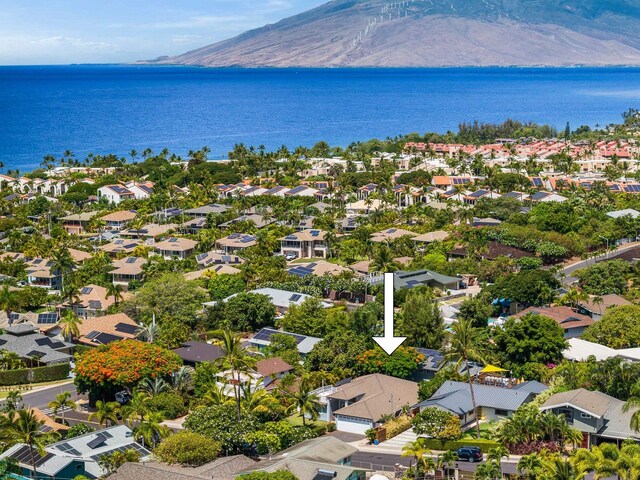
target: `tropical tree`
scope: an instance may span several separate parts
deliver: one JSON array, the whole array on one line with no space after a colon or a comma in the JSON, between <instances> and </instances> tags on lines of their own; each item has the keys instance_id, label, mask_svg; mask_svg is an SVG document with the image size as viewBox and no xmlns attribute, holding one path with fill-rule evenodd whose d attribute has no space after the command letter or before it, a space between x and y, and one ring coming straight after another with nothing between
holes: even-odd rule
<instances>
[{"instance_id":1,"label":"tropical tree","mask_svg":"<svg viewBox=\"0 0 640 480\"><path fill-rule=\"evenodd\" d=\"M495 480L501 478L502 474L501 468L498 462L492 461L488 461L487 463L481 464L477 467L474 475L474 479L479 480Z\"/></svg>"},{"instance_id":2,"label":"tropical tree","mask_svg":"<svg viewBox=\"0 0 640 480\"><path fill-rule=\"evenodd\" d=\"M145 392L136 389L131 396L129 402L121 407L121 417L132 426L134 422L143 422L146 416L149 412L149 406L148 406L150 398Z\"/></svg>"},{"instance_id":3,"label":"tropical tree","mask_svg":"<svg viewBox=\"0 0 640 480\"><path fill-rule=\"evenodd\" d=\"M623 412L626 413L630 411L634 411L630 419L630 428L635 432L640 432L640 385L637 381L631 389L631 397L627 400L623 406Z\"/></svg>"},{"instance_id":4,"label":"tropical tree","mask_svg":"<svg viewBox=\"0 0 640 480\"><path fill-rule=\"evenodd\" d=\"M480 438L480 429L479 420L477 417L477 406L470 369L470 362L474 361L486 363L485 358L487 354L486 349L482 341L481 330L477 328L473 327L472 321L468 319L461 319L452 325L449 340L449 344L444 357L449 361L455 362L457 367L463 365L467 374L470 393L473 409L476 416L476 423L477 437Z\"/></svg>"},{"instance_id":5,"label":"tropical tree","mask_svg":"<svg viewBox=\"0 0 640 480\"><path fill-rule=\"evenodd\" d=\"M525 455L521 457L517 464L517 470L520 475L525 476L529 480L536 480L537 477L540 471L543 467L543 462L541 457L538 454L534 453L529 455Z\"/></svg>"},{"instance_id":6,"label":"tropical tree","mask_svg":"<svg viewBox=\"0 0 640 480\"><path fill-rule=\"evenodd\" d=\"M418 439L403 446L401 456L404 457L411 457L415 459L416 463L416 467L420 466L425 473L429 468L430 464L429 462L434 463L430 457L432 451L425 446L424 439L418 437ZM416 468L416 479L418 475L418 468Z\"/></svg>"},{"instance_id":7,"label":"tropical tree","mask_svg":"<svg viewBox=\"0 0 640 480\"><path fill-rule=\"evenodd\" d=\"M116 284L109 282L106 288L106 294L105 299L113 298L116 306L117 306L119 302L123 300L123 289L122 285Z\"/></svg>"},{"instance_id":8,"label":"tropical tree","mask_svg":"<svg viewBox=\"0 0 640 480\"><path fill-rule=\"evenodd\" d=\"M104 426L105 428L108 426L117 424L120 411L120 404L117 402L105 402L101 400L98 400L95 407L96 411L91 413L88 418L89 422L95 418L98 422L100 426Z\"/></svg>"},{"instance_id":9,"label":"tropical tree","mask_svg":"<svg viewBox=\"0 0 640 480\"><path fill-rule=\"evenodd\" d=\"M320 406L319 398L316 394L312 393L313 390L311 384L309 375L303 375L301 378L296 390L286 394L287 399L290 401L289 411L298 411L302 419L303 426L306 425L306 418L307 414L314 422L318 418Z\"/></svg>"},{"instance_id":10,"label":"tropical tree","mask_svg":"<svg viewBox=\"0 0 640 480\"><path fill-rule=\"evenodd\" d=\"M51 270L58 272L61 276L61 291L65 291L65 281L70 272L74 269L75 263L69 252L68 248L63 247L53 251L52 257L52 261Z\"/></svg>"},{"instance_id":11,"label":"tropical tree","mask_svg":"<svg viewBox=\"0 0 640 480\"><path fill-rule=\"evenodd\" d=\"M160 412L154 412L149 414L145 420L140 422L134 429L134 438L137 440L142 440L143 445L155 447L158 441L169 436L172 432L169 428L161 423L165 419Z\"/></svg>"},{"instance_id":12,"label":"tropical tree","mask_svg":"<svg viewBox=\"0 0 640 480\"><path fill-rule=\"evenodd\" d=\"M60 320L59 324L61 328L61 332L64 337L69 341L80 336L79 326L82 325L82 321L72 310L67 310L64 315Z\"/></svg>"},{"instance_id":13,"label":"tropical tree","mask_svg":"<svg viewBox=\"0 0 640 480\"><path fill-rule=\"evenodd\" d=\"M500 475L502 479L504 476L502 472L502 467L501 463L503 458L509 459L509 452L507 448L503 446L499 446L489 450L487 457L487 462L494 462L498 466L500 470Z\"/></svg>"},{"instance_id":14,"label":"tropical tree","mask_svg":"<svg viewBox=\"0 0 640 480\"><path fill-rule=\"evenodd\" d=\"M193 389L193 378L194 370L192 367L184 365L171 375L170 379L172 388L178 393L182 395L186 395L190 391Z\"/></svg>"},{"instance_id":15,"label":"tropical tree","mask_svg":"<svg viewBox=\"0 0 640 480\"><path fill-rule=\"evenodd\" d=\"M68 409L74 411L78 408L76 402L72 400L72 395L69 391L65 391L56 395L55 399L48 403L48 407L52 409L55 416L57 416L58 410L62 409L62 420L63 424L66 424L65 417L65 410Z\"/></svg>"},{"instance_id":16,"label":"tropical tree","mask_svg":"<svg viewBox=\"0 0 640 480\"><path fill-rule=\"evenodd\" d=\"M137 389L151 397L153 397L159 394L168 392L171 390L171 386L168 382L161 378L157 377L153 378L143 378L138 385Z\"/></svg>"},{"instance_id":17,"label":"tropical tree","mask_svg":"<svg viewBox=\"0 0 640 480\"><path fill-rule=\"evenodd\" d=\"M452 450L448 450L440 454L438 458L438 465L441 470L442 468L444 478L449 479L450 475L451 466L456 464L455 463L458 459L458 455L456 451Z\"/></svg>"},{"instance_id":18,"label":"tropical tree","mask_svg":"<svg viewBox=\"0 0 640 480\"><path fill-rule=\"evenodd\" d=\"M0 288L0 308L6 315L8 320L11 313L21 307L19 298L15 291L11 290L11 288L7 283Z\"/></svg>"},{"instance_id":19,"label":"tropical tree","mask_svg":"<svg viewBox=\"0 0 640 480\"><path fill-rule=\"evenodd\" d=\"M603 444L598 446L593 446L590 450L586 449L581 449L577 450L573 458L573 465L578 473L584 475L592 472L594 480L601 480L616 475L617 471L617 462L619 458L619 450L617 446L612 444Z\"/></svg>"},{"instance_id":20,"label":"tropical tree","mask_svg":"<svg viewBox=\"0 0 640 480\"><path fill-rule=\"evenodd\" d=\"M378 273L392 273L398 271L401 265L394 261L391 249L386 245L382 245L375 249L373 257L370 266L371 270Z\"/></svg>"},{"instance_id":21,"label":"tropical tree","mask_svg":"<svg viewBox=\"0 0 640 480\"><path fill-rule=\"evenodd\" d=\"M548 480L581 480L585 478L587 472L580 472L576 469L571 461L559 458L553 458L553 459L544 463L541 478ZM598 477L594 476L594 480L597 480L604 477Z\"/></svg>"},{"instance_id":22,"label":"tropical tree","mask_svg":"<svg viewBox=\"0 0 640 480\"><path fill-rule=\"evenodd\" d=\"M12 443L21 443L27 445L29 449L31 464L33 472L33 478L38 478L36 466L36 459L35 450L42 456L45 454L44 447L52 437L51 433L42 432L42 426L44 425L44 421L38 419L33 410L22 409L17 411L14 419L10 421L6 427L9 439L12 439Z\"/></svg>"},{"instance_id":23,"label":"tropical tree","mask_svg":"<svg viewBox=\"0 0 640 480\"><path fill-rule=\"evenodd\" d=\"M241 374L249 371L255 367L257 361L254 357L250 356L248 351L241 345L241 335L232 332L228 330L215 332L214 337L218 339L223 352L223 356L215 361L222 367L230 370L233 381L232 383L236 405L238 419L240 422L241 414L241 406L239 386L241 382Z\"/></svg>"}]
</instances>

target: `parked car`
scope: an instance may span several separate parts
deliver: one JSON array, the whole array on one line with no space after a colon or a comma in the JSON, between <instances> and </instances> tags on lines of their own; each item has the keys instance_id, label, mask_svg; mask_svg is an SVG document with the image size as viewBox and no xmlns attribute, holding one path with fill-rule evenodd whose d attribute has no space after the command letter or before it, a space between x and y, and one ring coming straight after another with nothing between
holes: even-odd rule
<instances>
[{"instance_id":1,"label":"parked car","mask_svg":"<svg viewBox=\"0 0 640 480\"><path fill-rule=\"evenodd\" d=\"M465 460L471 463L478 462L483 460L483 455L481 449L478 447L465 446L458 449L457 453L459 460Z\"/></svg>"},{"instance_id":2,"label":"parked car","mask_svg":"<svg viewBox=\"0 0 640 480\"><path fill-rule=\"evenodd\" d=\"M285 258L288 262L289 261L295 260L297 257L297 255L293 253L290 253L285 256Z\"/></svg>"}]
</instances>

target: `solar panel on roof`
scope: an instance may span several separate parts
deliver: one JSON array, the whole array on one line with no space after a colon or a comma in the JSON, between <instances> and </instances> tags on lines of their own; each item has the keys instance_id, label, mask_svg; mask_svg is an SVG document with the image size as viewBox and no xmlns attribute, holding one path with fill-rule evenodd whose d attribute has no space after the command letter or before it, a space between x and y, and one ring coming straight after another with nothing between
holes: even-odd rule
<instances>
[{"instance_id":1,"label":"solar panel on roof","mask_svg":"<svg viewBox=\"0 0 640 480\"><path fill-rule=\"evenodd\" d=\"M246 236L241 239L241 243L248 243L254 241L254 238L250 236Z\"/></svg>"},{"instance_id":2,"label":"solar panel on roof","mask_svg":"<svg viewBox=\"0 0 640 480\"><path fill-rule=\"evenodd\" d=\"M11 314L10 312L9 319L11 321L15 321L19 319L20 315L19 313L13 312Z\"/></svg>"},{"instance_id":3,"label":"solar panel on roof","mask_svg":"<svg viewBox=\"0 0 640 480\"><path fill-rule=\"evenodd\" d=\"M231 256L227 255L223 255L222 258L222 262L227 263L231 263L232 261Z\"/></svg>"},{"instance_id":4,"label":"solar panel on roof","mask_svg":"<svg viewBox=\"0 0 640 480\"><path fill-rule=\"evenodd\" d=\"M132 257L128 258L127 258L125 263L130 264L136 263L137 259L138 258Z\"/></svg>"},{"instance_id":5,"label":"solar panel on roof","mask_svg":"<svg viewBox=\"0 0 640 480\"><path fill-rule=\"evenodd\" d=\"M85 337L91 340L92 340L100 334L100 332L96 331L90 331Z\"/></svg>"},{"instance_id":6,"label":"solar panel on roof","mask_svg":"<svg viewBox=\"0 0 640 480\"><path fill-rule=\"evenodd\" d=\"M91 287L83 287L80 293L82 295L86 295L90 294L93 290L93 288Z\"/></svg>"},{"instance_id":7,"label":"solar panel on roof","mask_svg":"<svg viewBox=\"0 0 640 480\"><path fill-rule=\"evenodd\" d=\"M58 320L58 314L54 312L52 313L43 313L38 315L37 323L40 324L53 324L57 322Z\"/></svg>"},{"instance_id":8,"label":"solar panel on roof","mask_svg":"<svg viewBox=\"0 0 640 480\"><path fill-rule=\"evenodd\" d=\"M170 243L174 243L178 242L178 239L174 237L170 238L169 241Z\"/></svg>"},{"instance_id":9,"label":"solar panel on roof","mask_svg":"<svg viewBox=\"0 0 640 480\"><path fill-rule=\"evenodd\" d=\"M40 346L49 345L52 343L51 339L47 337L43 338L39 338L35 340L35 343Z\"/></svg>"},{"instance_id":10,"label":"solar panel on roof","mask_svg":"<svg viewBox=\"0 0 640 480\"><path fill-rule=\"evenodd\" d=\"M27 353L27 357L40 358L45 356L45 354L46 353L35 350L33 350Z\"/></svg>"},{"instance_id":11,"label":"solar panel on roof","mask_svg":"<svg viewBox=\"0 0 640 480\"><path fill-rule=\"evenodd\" d=\"M106 439L104 438L100 435L97 436L86 444L89 448L94 449L100 446L104 445Z\"/></svg>"},{"instance_id":12,"label":"solar panel on roof","mask_svg":"<svg viewBox=\"0 0 640 480\"><path fill-rule=\"evenodd\" d=\"M102 309L102 305L101 301L97 300L90 300L89 303L89 308L94 310L98 310Z\"/></svg>"},{"instance_id":13,"label":"solar panel on roof","mask_svg":"<svg viewBox=\"0 0 640 480\"><path fill-rule=\"evenodd\" d=\"M114 241L115 246L116 245L120 245L124 243L124 240L121 239L119 240Z\"/></svg>"},{"instance_id":14,"label":"solar panel on roof","mask_svg":"<svg viewBox=\"0 0 640 480\"><path fill-rule=\"evenodd\" d=\"M116 331L125 333L130 334L134 334L138 331L139 327L138 326L125 323L119 323L115 325L115 329Z\"/></svg>"},{"instance_id":15,"label":"solar panel on roof","mask_svg":"<svg viewBox=\"0 0 640 480\"><path fill-rule=\"evenodd\" d=\"M291 296L289 300L291 302L295 302L299 301L302 296L299 294L295 294Z\"/></svg>"}]
</instances>

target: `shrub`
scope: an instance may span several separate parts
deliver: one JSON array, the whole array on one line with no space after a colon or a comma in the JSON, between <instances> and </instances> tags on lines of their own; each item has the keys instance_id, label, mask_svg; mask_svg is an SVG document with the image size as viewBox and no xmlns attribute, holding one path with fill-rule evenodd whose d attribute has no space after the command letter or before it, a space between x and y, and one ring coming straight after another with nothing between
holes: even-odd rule
<instances>
[{"instance_id":1,"label":"shrub","mask_svg":"<svg viewBox=\"0 0 640 480\"><path fill-rule=\"evenodd\" d=\"M512 445L508 444L507 447L510 453L516 455L529 455L535 453L539 453L543 451L547 451L551 453L556 453L561 450L559 444L556 442L538 441L529 442L521 443L517 445Z\"/></svg>"},{"instance_id":2,"label":"shrub","mask_svg":"<svg viewBox=\"0 0 640 480\"><path fill-rule=\"evenodd\" d=\"M409 429L412 425L412 421L410 417L406 415L402 415L389 421L384 424L384 427L386 431L386 438L390 439Z\"/></svg>"},{"instance_id":3,"label":"shrub","mask_svg":"<svg viewBox=\"0 0 640 480\"><path fill-rule=\"evenodd\" d=\"M77 423L79 424L74 425L67 430L66 438L70 439L76 437L95 431L95 429L89 425L81 423Z\"/></svg>"},{"instance_id":4,"label":"shrub","mask_svg":"<svg viewBox=\"0 0 640 480\"><path fill-rule=\"evenodd\" d=\"M70 369L69 364L57 364L29 369L23 369L0 371L0 386L8 386L32 383L40 383L60 380L68 378Z\"/></svg>"},{"instance_id":5,"label":"shrub","mask_svg":"<svg viewBox=\"0 0 640 480\"><path fill-rule=\"evenodd\" d=\"M456 450L459 448L466 446L476 446L480 448L483 453L489 453L487 452L493 448L497 448L501 445L497 442L488 440L480 440L474 439L451 441L442 442L436 439L423 439L424 446L432 450L441 450L445 451L450 450Z\"/></svg>"},{"instance_id":6,"label":"shrub","mask_svg":"<svg viewBox=\"0 0 640 480\"><path fill-rule=\"evenodd\" d=\"M179 394L171 392L165 392L156 395L150 399L148 405L151 410L161 412L163 416L169 419L173 419L185 415L188 411L183 399Z\"/></svg>"},{"instance_id":7,"label":"shrub","mask_svg":"<svg viewBox=\"0 0 640 480\"><path fill-rule=\"evenodd\" d=\"M171 436L166 439L156 448L154 452L160 459L169 464L179 464L187 466L197 467L214 460L219 454L221 450L220 444L211 439L197 433L183 431Z\"/></svg>"},{"instance_id":8,"label":"shrub","mask_svg":"<svg viewBox=\"0 0 640 480\"><path fill-rule=\"evenodd\" d=\"M263 471L254 472L237 477L238 479L243 480L299 480L294 474L284 470L274 472L261 472Z\"/></svg>"}]
</instances>

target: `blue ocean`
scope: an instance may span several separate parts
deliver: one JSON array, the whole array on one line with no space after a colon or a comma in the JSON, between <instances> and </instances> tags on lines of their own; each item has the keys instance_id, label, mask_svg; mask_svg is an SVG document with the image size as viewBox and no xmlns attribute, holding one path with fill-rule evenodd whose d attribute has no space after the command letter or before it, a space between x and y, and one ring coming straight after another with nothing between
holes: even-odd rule
<instances>
[{"instance_id":1,"label":"blue ocean","mask_svg":"<svg viewBox=\"0 0 640 480\"><path fill-rule=\"evenodd\" d=\"M148 147L156 151L166 147L180 154L206 145L212 149L211 158L224 158L235 143L267 147L311 145L320 140L344 147L353 141L387 137L409 132L446 131L457 127L460 121L500 122L508 118L549 123L563 130L567 120L573 128L583 124L594 126L621 121L621 112L640 105L640 68L473 68L421 69L210 69L184 67L108 66L66 66L0 67L0 160L8 168L27 170L37 167L45 154L61 155L68 148L80 159L90 153L114 153L125 155L132 149L140 151Z\"/></svg>"}]
</instances>

